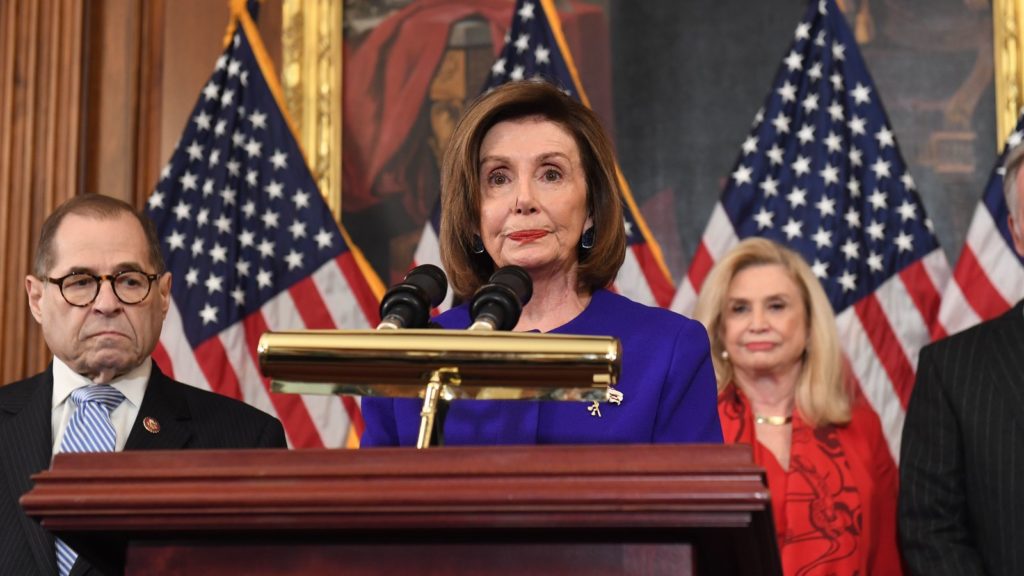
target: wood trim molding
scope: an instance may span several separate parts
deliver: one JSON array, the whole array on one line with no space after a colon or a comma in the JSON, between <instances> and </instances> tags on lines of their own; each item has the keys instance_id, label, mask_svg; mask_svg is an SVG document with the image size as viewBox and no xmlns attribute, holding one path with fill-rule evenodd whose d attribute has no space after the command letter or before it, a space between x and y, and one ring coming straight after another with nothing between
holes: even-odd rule
<instances>
[{"instance_id":1,"label":"wood trim molding","mask_svg":"<svg viewBox=\"0 0 1024 576\"><path fill-rule=\"evenodd\" d=\"M138 118L136 139L137 143L135 159L136 166L134 188L134 204L140 207L144 206L157 181L162 164L166 159L161 157L161 123L163 84L163 70L165 39L164 28L164 16L166 9L165 0L149 0L142 4L141 24L142 32L139 43L139 62L140 66L138 90Z\"/></svg>"},{"instance_id":2,"label":"wood trim molding","mask_svg":"<svg viewBox=\"0 0 1024 576\"><path fill-rule=\"evenodd\" d=\"M348 574L382 574L415 571L437 574L595 574L690 574L695 561L702 573L772 576L781 572L763 469L753 463L749 445L594 445L590 446L500 446L443 448L414 451L403 447L362 450L179 450L57 455L50 469L33 476L34 488L21 499L24 511L106 573L145 574L245 573L258 575L332 573L342 561Z\"/></svg>"}]
</instances>

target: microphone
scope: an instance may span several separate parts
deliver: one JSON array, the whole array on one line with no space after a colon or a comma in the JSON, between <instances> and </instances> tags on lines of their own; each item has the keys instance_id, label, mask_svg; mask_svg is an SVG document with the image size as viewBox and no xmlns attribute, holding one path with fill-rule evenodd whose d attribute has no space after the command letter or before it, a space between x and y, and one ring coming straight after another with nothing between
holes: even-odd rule
<instances>
[{"instance_id":1,"label":"microphone","mask_svg":"<svg viewBox=\"0 0 1024 576\"><path fill-rule=\"evenodd\" d=\"M428 325L431 309L439 305L445 298L448 288L448 283L444 273L439 267L431 264L423 264L410 271L402 282L389 289L382 300L380 308L381 321L377 326L377 330L390 330L406 328L423 328Z\"/></svg>"},{"instance_id":2,"label":"microphone","mask_svg":"<svg viewBox=\"0 0 1024 576\"><path fill-rule=\"evenodd\" d=\"M470 302L470 311L473 322L468 330L505 331L512 330L518 322L523 308L529 301L532 295L532 281L528 273L521 267L512 265L501 268L492 274L488 283L478 289Z\"/></svg>"}]
</instances>

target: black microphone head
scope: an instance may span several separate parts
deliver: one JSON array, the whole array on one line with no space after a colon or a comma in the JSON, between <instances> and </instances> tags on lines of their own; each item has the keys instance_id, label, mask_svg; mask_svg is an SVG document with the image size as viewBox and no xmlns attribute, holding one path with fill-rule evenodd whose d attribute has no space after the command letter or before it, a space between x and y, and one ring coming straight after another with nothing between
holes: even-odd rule
<instances>
[{"instance_id":1,"label":"black microphone head","mask_svg":"<svg viewBox=\"0 0 1024 576\"><path fill-rule=\"evenodd\" d=\"M470 313L474 323L483 322L495 330L512 330L518 322L523 308L532 296L532 280L529 275L523 268L516 266L506 266L493 273L488 283L478 289L470 303Z\"/></svg>"},{"instance_id":2,"label":"black microphone head","mask_svg":"<svg viewBox=\"0 0 1024 576\"><path fill-rule=\"evenodd\" d=\"M494 272L489 279L489 283L494 284L498 284L506 286L512 290L518 298L522 306L526 305L532 297L532 280L526 270L521 267L514 265L510 265L501 268Z\"/></svg>"},{"instance_id":3,"label":"black microphone head","mask_svg":"<svg viewBox=\"0 0 1024 576\"><path fill-rule=\"evenodd\" d=\"M428 325L431 309L437 306L444 300L448 290L447 280L442 270L436 266L428 264L417 267L410 271L402 282L390 288L381 301L380 308L381 326L388 325L403 328L420 328Z\"/></svg>"},{"instance_id":4,"label":"black microphone head","mask_svg":"<svg viewBox=\"0 0 1024 576\"><path fill-rule=\"evenodd\" d=\"M426 297L430 307L435 308L443 302L448 290L448 283L445 275L441 268L432 264L423 264L412 269L405 277L404 282L416 286L421 289Z\"/></svg>"},{"instance_id":5,"label":"black microphone head","mask_svg":"<svg viewBox=\"0 0 1024 576\"><path fill-rule=\"evenodd\" d=\"M381 301L379 313L383 324L391 324L400 328L418 328L424 326L429 320L430 309L422 289L407 282L404 282L391 287L385 294Z\"/></svg>"}]
</instances>

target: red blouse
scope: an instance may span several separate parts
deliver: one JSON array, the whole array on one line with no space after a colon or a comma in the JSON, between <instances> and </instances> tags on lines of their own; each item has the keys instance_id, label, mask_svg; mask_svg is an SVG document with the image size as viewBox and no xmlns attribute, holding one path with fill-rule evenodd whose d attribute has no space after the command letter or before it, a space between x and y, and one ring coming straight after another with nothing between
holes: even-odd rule
<instances>
[{"instance_id":1,"label":"red blouse","mask_svg":"<svg viewBox=\"0 0 1024 576\"><path fill-rule=\"evenodd\" d=\"M766 470L783 570L787 576L832 575L901 575L903 571L898 549L896 517L898 486L898 472L882 433L879 418L862 400L855 404L849 425L812 428L794 412L789 470L783 469L771 452L755 440L753 416L746 399L733 385L719 397L718 407L726 443L753 444L754 460Z\"/></svg>"}]
</instances>

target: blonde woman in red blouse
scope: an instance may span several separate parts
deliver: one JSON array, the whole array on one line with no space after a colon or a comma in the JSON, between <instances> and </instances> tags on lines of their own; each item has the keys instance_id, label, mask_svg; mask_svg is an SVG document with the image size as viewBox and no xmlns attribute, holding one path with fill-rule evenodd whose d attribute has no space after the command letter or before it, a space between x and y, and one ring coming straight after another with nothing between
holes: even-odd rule
<instances>
[{"instance_id":1,"label":"blonde woman in red blouse","mask_svg":"<svg viewBox=\"0 0 1024 576\"><path fill-rule=\"evenodd\" d=\"M896 531L898 474L875 413L854 392L846 377L833 311L819 283L800 254L767 239L751 238L740 243L715 266L702 288L695 316L708 328L719 393L718 407L726 443L752 444L756 462L766 468L778 541L785 575L902 574Z\"/></svg>"}]
</instances>

